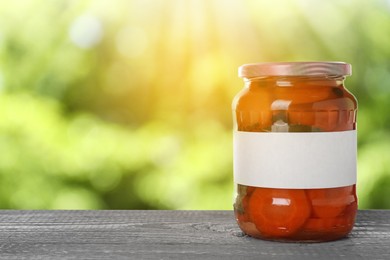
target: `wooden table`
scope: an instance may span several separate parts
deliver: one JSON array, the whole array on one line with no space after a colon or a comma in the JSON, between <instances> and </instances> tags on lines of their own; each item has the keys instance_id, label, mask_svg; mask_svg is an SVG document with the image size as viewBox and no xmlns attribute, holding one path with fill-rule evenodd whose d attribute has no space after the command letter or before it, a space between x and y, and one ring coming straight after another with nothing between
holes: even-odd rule
<instances>
[{"instance_id":1,"label":"wooden table","mask_svg":"<svg viewBox=\"0 0 390 260\"><path fill-rule=\"evenodd\" d=\"M390 259L390 211L359 211L355 227L349 238L332 242L308 244L294 243L282 243L263 241L244 236L236 225L232 211L28 211L0 210L0 259L151 259L325 259L329 260L338 259Z\"/></svg>"}]
</instances>

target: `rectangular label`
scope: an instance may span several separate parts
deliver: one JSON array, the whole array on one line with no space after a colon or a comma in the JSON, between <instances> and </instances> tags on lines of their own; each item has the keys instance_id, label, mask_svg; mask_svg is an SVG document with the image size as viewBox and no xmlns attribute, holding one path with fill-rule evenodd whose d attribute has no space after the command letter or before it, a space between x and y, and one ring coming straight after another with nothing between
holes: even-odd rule
<instances>
[{"instance_id":1,"label":"rectangular label","mask_svg":"<svg viewBox=\"0 0 390 260\"><path fill-rule=\"evenodd\" d=\"M352 185L356 183L356 153L357 149L356 130L351 131L333 132L317 132L287 133L261 132L250 132L236 131L233 133L234 161L234 182L240 184L250 186L277 188L290 188L294 189L311 188L328 188Z\"/></svg>"}]
</instances>

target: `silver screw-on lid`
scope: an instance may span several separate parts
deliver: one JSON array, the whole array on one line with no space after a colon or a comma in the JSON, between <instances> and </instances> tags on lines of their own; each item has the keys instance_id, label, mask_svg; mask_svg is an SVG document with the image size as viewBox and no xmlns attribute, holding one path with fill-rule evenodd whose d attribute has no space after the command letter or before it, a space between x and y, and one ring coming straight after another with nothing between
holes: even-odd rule
<instances>
[{"instance_id":1,"label":"silver screw-on lid","mask_svg":"<svg viewBox=\"0 0 390 260\"><path fill-rule=\"evenodd\" d=\"M352 74L352 68L350 64L342 62L273 62L269 63L259 63L245 64L240 66L238 71L239 77L246 78L260 77L269 76L348 76Z\"/></svg>"}]
</instances>

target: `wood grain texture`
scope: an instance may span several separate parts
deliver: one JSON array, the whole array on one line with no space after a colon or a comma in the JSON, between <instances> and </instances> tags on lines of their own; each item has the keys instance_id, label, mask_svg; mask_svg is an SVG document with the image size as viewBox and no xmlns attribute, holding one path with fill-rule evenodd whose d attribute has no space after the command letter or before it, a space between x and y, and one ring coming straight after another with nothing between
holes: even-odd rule
<instances>
[{"instance_id":1,"label":"wood grain texture","mask_svg":"<svg viewBox=\"0 0 390 260\"><path fill-rule=\"evenodd\" d=\"M328 259L390 259L390 211L359 211L356 225L350 237L339 241L312 244L271 242L259 240L244 236L236 224L232 211L26 211L2 210L0 214L0 259L156 259Z\"/></svg>"}]
</instances>

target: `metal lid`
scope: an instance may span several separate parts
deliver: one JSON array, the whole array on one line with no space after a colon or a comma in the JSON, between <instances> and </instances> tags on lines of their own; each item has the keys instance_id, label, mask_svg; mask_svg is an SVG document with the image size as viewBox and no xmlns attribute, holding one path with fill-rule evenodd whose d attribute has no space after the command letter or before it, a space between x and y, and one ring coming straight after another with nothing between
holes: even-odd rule
<instances>
[{"instance_id":1,"label":"metal lid","mask_svg":"<svg viewBox=\"0 0 390 260\"><path fill-rule=\"evenodd\" d=\"M244 78L248 78L268 76L348 76L352 74L352 68L350 64L342 62L273 62L269 63L259 63L245 64L239 67L238 73L240 77Z\"/></svg>"}]
</instances>

